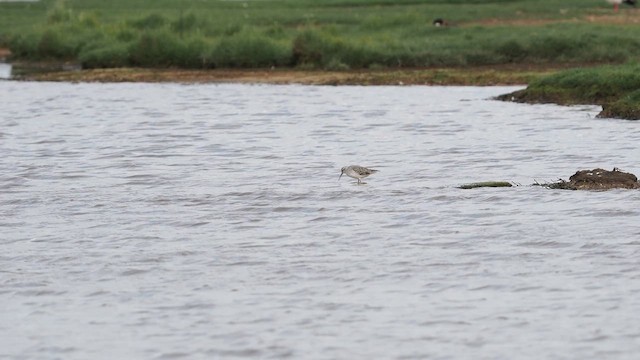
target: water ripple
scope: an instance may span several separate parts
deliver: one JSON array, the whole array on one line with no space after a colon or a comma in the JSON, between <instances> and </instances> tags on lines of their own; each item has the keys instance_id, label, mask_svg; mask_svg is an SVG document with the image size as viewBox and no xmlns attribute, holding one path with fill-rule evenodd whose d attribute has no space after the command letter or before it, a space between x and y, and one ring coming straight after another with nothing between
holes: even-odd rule
<instances>
[{"instance_id":1,"label":"water ripple","mask_svg":"<svg viewBox=\"0 0 640 360\"><path fill-rule=\"evenodd\" d=\"M90 358L389 358L522 358L633 358L639 351L640 331L632 314L640 312L640 293L638 191L566 192L526 186L538 180L551 181L585 167L615 167L637 173L639 132L636 123L595 119L598 108L502 103L486 99L516 88L428 87L336 87L149 84L80 84L0 82L4 102L0 120L0 229L0 297L2 304L0 330L5 336L0 357L85 359ZM361 186L339 173L340 168L353 163L380 169ZM505 181L523 185L507 189L457 189L458 184L488 180ZM522 352L535 342L547 344L533 353Z\"/></svg>"}]
</instances>

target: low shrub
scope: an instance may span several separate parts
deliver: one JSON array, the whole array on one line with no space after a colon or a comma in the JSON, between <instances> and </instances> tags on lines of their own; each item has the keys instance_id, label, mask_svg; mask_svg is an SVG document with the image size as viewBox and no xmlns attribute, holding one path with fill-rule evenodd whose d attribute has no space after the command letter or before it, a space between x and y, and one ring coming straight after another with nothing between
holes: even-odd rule
<instances>
[{"instance_id":1,"label":"low shrub","mask_svg":"<svg viewBox=\"0 0 640 360\"><path fill-rule=\"evenodd\" d=\"M139 19L133 20L129 22L129 25L137 29L143 30L156 29L160 28L164 26L169 23L168 19L161 15L156 13L152 13Z\"/></svg>"},{"instance_id":2,"label":"low shrub","mask_svg":"<svg viewBox=\"0 0 640 360\"><path fill-rule=\"evenodd\" d=\"M211 63L216 67L252 67L254 68L276 66L286 66L291 64L291 50L287 44L275 41L265 35L252 30L244 30L233 35L221 38L210 54Z\"/></svg>"},{"instance_id":3,"label":"low shrub","mask_svg":"<svg viewBox=\"0 0 640 360\"><path fill-rule=\"evenodd\" d=\"M165 28L160 30L149 30L145 31L135 40L129 46L130 61L132 65L143 67L169 67L176 66L181 62L177 60L183 56L185 45L178 39L176 35Z\"/></svg>"},{"instance_id":4,"label":"low shrub","mask_svg":"<svg viewBox=\"0 0 640 360\"><path fill-rule=\"evenodd\" d=\"M17 58L28 59L34 59L34 60L39 58L38 47L41 36L41 34L37 33L24 33L11 36L9 38L7 41L13 57Z\"/></svg>"},{"instance_id":5,"label":"low shrub","mask_svg":"<svg viewBox=\"0 0 640 360\"><path fill-rule=\"evenodd\" d=\"M105 43L100 43L85 47L79 54L79 60L83 68L106 68L125 67L130 65L129 45L125 43L115 42Z\"/></svg>"},{"instance_id":6,"label":"low shrub","mask_svg":"<svg viewBox=\"0 0 640 360\"><path fill-rule=\"evenodd\" d=\"M293 63L298 66L311 66L332 69L365 68L375 64L391 65L394 61L394 57L387 54L383 51L374 47L368 39L353 39L345 38L313 30L302 31L293 41L292 50Z\"/></svg>"},{"instance_id":7,"label":"low shrub","mask_svg":"<svg viewBox=\"0 0 640 360\"><path fill-rule=\"evenodd\" d=\"M55 24L68 23L75 20L74 11L66 6L63 0L57 0L53 5L47 13L46 16L48 24Z\"/></svg>"},{"instance_id":8,"label":"low shrub","mask_svg":"<svg viewBox=\"0 0 640 360\"><path fill-rule=\"evenodd\" d=\"M525 59L529 54L529 50L518 41L514 40L508 40L498 45L495 49L495 53L500 56L503 61L509 63L516 63L521 61Z\"/></svg>"}]
</instances>

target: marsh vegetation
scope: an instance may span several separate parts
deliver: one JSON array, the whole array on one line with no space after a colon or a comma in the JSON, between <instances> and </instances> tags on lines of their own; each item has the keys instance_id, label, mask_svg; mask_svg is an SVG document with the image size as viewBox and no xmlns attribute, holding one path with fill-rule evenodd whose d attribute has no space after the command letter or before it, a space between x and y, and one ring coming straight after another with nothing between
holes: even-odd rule
<instances>
[{"instance_id":1,"label":"marsh vegetation","mask_svg":"<svg viewBox=\"0 0 640 360\"><path fill-rule=\"evenodd\" d=\"M610 18L612 10L601 0L564 0L560 6L556 0L451 1L431 0L346 0L220 1L170 0L152 1L44 0L38 3L0 4L0 42L11 49L14 58L30 60L78 60L84 68L140 67L219 68L245 68L290 67L333 70L428 67L439 66L454 67L508 64L568 64L619 63L640 56L640 28L630 21L631 11ZM436 27L431 25L433 18L446 18L450 26ZM592 18L606 16L605 24Z\"/></svg>"}]
</instances>

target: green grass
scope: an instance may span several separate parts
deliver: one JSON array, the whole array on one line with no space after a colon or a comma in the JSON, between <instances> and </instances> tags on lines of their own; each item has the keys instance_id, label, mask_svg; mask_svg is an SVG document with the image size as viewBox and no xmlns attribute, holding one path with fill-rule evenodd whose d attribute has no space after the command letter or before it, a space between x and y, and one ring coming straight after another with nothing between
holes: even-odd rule
<instances>
[{"instance_id":1,"label":"green grass","mask_svg":"<svg viewBox=\"0 0 640 360\"><path fill-rule=\"evenodd\" d=\"M640 56L640 26L600 25L585 23L556 23L543 26L483 26L483 20L492 19L531 20L558 20L612 13L610 7L601 0L563 0L561 7L556 0L285 0L244 1L194 0L43 0L37 3L0 3L0 46L9 46L16 59L80 61L84 67L111 67L122 66L204 68L234 67L247 68L281 66L340 70L370 68L404 68L442 66L452 67L506 64L570 64L623 62ZM440 29L430 25L435 17L446 18L453 26Z\"/></svg>"},{"instance_id":2,"label":"green grass","mask_svg":"<svg viewBox=\"0 0 640 360\"><path fill-rule=\"evenodd\" d=\"M640 120L640 90L635 90L626 94L617 100L603 105L603 110L599 115L599 117L608 118L617 118L635 120Z\"/></svg>"},{"instance_id":3,"label":"green grass","mask_svg":"<svg viewBox=\"0 0 640 360\"><path fill-rule=\"evenodd\" d=\"M526 90L514 93L517 101L536 102L543 103L548 102L568 104L601 104L616 101L631 92L640 89L640 63L632 62L616 66L610 65L588 68L580 68L563 71L531 82Z\"/></svg>"},{"instance_id":4,"label":"green grass","mask_svg":"<svg viewBox=\"0 0 640 360\"><path fill-rule=\"evenodd\" d=\"M640 119L640 62L630 62L625 64L616 66L610 65L587 68L566 70L531 82L527 89L504 95L500 99L531 103L584 104L598 104L603 105L603 112L598 116L603 117L611 117L636 120Z\"/></svg>"}]
</instances>

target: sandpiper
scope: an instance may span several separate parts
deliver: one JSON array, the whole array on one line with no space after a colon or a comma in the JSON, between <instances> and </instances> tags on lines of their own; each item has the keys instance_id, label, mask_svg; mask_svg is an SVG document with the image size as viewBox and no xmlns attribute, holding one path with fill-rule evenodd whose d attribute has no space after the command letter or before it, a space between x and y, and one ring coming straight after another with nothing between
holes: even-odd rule
<instances>
[{"instance_id":1,"label":"sandpiper","mask_svg":"<svg viewBox=\"0 0 640 360\"><path fill-rule=\"evenodd\" d=\"M366 168L361 166L355 165L349 165L351 166L342 167L341 172L339 180L343 174L358 180L358 184L362 184L361 179L365 178L374 173L378 172L378 170Z\"/></svg>"}]
</instances>

